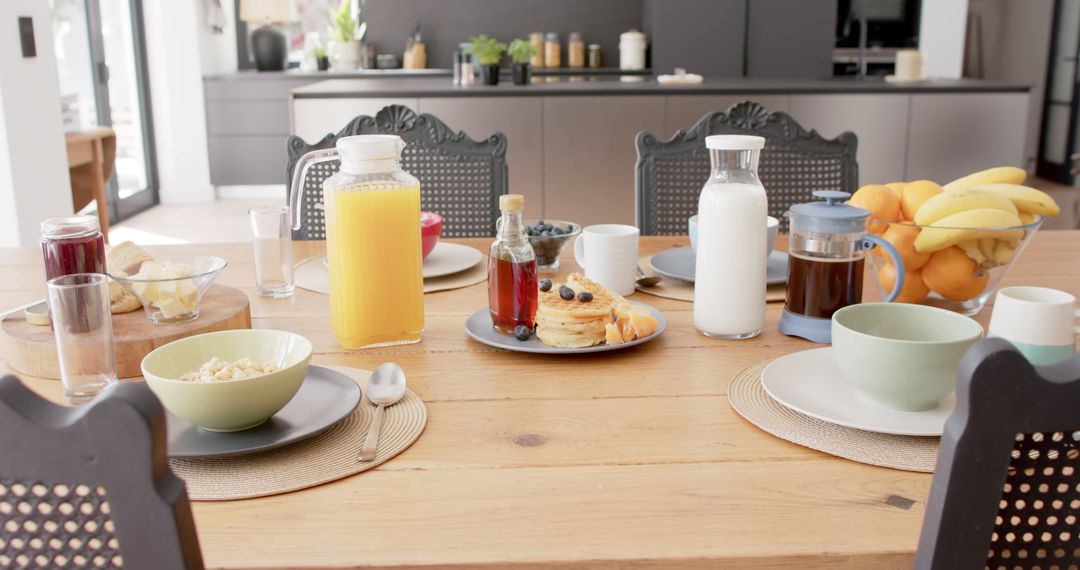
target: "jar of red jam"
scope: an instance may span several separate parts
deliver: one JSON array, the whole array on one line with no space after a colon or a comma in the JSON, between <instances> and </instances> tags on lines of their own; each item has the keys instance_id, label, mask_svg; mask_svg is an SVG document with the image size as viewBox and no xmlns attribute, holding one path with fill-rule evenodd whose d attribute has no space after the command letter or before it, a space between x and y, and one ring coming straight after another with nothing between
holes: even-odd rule
<instances>
[{"instance_id":1,"label":"jar of red jam","mask_svg":"<svg viewBox=\"0 0 1080 570\"><path fill-rule=\"evenodd\" d=\"M60 276L79 273L106 273L105 245L98 219L92 216L74 216L47 219L41 223L41 245L47 280Z\"/></svg>"}]
</instances>

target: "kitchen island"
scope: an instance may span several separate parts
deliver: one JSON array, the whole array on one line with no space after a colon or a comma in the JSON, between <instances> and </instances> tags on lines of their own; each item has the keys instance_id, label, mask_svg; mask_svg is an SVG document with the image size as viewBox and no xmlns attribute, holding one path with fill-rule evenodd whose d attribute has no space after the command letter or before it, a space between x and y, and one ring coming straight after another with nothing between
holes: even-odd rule
<instances>
[{"instance_id":1,"label":"kitchen island","mask_svg":"<svg viewBox=\"0 0 1080 570\"><path fill-rule=\"evenodd\" d=\"M832 138L849 129L859 137L858 157L861 183L927 178L944 182L972 171L996 165L1027 165L1028 86L980 80L931 80L900 84L845 78L814 80L731 79L692 85L662 85L649 78L544 77L527 86L455 86L446 78L331 79L291 90L291 131L312 143L341 128L357 115L373 115L386 105L403 104L418 112L432 113L454 128L481 139L499 130L507 135L511 192L526 194L529 216L573 220L585 224L601 222L635 223L634 177L635 134L648 130L663 139L691 126L707 112L724 109L737 102L751 99L772 111L785 111L806 127Z\"/></svg>"}]
</instances>

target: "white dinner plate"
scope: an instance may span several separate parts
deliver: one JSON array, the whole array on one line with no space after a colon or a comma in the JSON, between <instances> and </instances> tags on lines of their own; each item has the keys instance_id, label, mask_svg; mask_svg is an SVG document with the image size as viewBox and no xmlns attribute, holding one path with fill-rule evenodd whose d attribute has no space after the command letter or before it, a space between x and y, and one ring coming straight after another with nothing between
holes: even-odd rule
<instances>
[{"instance_id":1,"label":"white dinner plate","mask_svg":"<svg viewBox=\"0 0 1080 570\"><path fill-rule=\"evenodd\" d=\"M955 394L948 395L936 409L922 412L908 412L891 410L879 407L863 399L843 376L835 360L832 346L799 352L780 357L769 364L762 373L762 384L767 393L780 404L797 412L837 425L878 433L912 436L941 436L946 421L955 407Z\"/></svg>"},{"instance_id":2,"label":"white dinner plate","mask_svg":"<svg viewBox=\"0 0 1080 570\"><path fill-rule=\"evenodd\" d=\"M616 345L603 344L584 348L557 348L543 344L534 334L527 341L519 341L515 337L502 334L494 329L489 309L485 308L478 310L467 319L465 326L467 334L475 340L487 345L513 351L542 354L579 354L619 350L645 343L657 337L666 330L668 321L662 312L648 305L631 301L631 304L647 308L652 316L660 322L656 331L647 337Z\"/></svg>"},{"instance_id":3,"label":"white dinner plate","mask_svg":"<svg viewBox=\"0 0 1080 570\"><path fill-rule=\"evenodd\" d=\"M440 241L423 262L423 278L425 279L450 275L470 269L483 259L484 254L475 248L457 244ZM323 266L328 266L328 260L324 255L323 260Z\"/></svg>"},{"instance_id":4,"label":"white dinner plate","mask_svg":"<svg viewBox=\"0 0 1080 570\"><path fill-rule=\"evenodd\" d=\"M650 262L655 272L663 276L693 283L695 279L695 253L691 247L677 247L660 252L653 257ZM788 256L786 252L774 250L769 256L767 263L767 270L766 283L770 285L783 283L787 282Z\"/></svg>"}]
</instances>

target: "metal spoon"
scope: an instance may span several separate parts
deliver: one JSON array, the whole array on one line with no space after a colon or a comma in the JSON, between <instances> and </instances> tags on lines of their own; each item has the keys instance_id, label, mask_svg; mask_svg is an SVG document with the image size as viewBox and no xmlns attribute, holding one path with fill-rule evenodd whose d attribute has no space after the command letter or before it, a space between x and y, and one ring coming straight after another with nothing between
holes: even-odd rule
<instances>
[{"instance_id":1,"label":"metal spoon","mask_svg":"<svg viewBox=\"0 0 1080 570\"><path fill-rule=\"evenodd\" d=\"M661 280L663 276L655 275L649 276L644 273L640 266L636 266L636 284L645 287L652 287L657 285Z\"/></svg>"},{"instance_id":2,"label":"metal spoon","mask_svg":"<svg viewBox=\"0 0 1080 570\"><path fill-rule=\"evenodd\" d=\"M381 364L375 369L366 382L364 393L368 400L377 406L371 421L367 437L358 457L358 461L365 462L373 460L376 455L384 408L398 402L406 394L406 377L404 372L398 364L391 362Z\"/></svg>"}]
</instances>

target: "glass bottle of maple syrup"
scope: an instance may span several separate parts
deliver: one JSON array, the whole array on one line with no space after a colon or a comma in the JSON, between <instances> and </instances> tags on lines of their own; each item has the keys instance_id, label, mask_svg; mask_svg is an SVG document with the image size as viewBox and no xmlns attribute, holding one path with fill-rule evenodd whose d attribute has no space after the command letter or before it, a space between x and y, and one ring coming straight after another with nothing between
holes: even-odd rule
<instances>
[{"instance_id":1,"label":"glass bottle of maple syrup","mask_svg":"<svg viewBox=\"0 0 1080 570\"><path fill-rule=\"evenodd\" d=\"M489 304L492 321L495 329L503 334L514 335L516 326L523 325L531 331L535 324L535 318L538 302L538 281L535 254L527 237L523 219L524 196L519 194L509 194L500 196L501 217L497 224L497 236L490 249L488 273Z\"/></svg>"}]
</instances>

